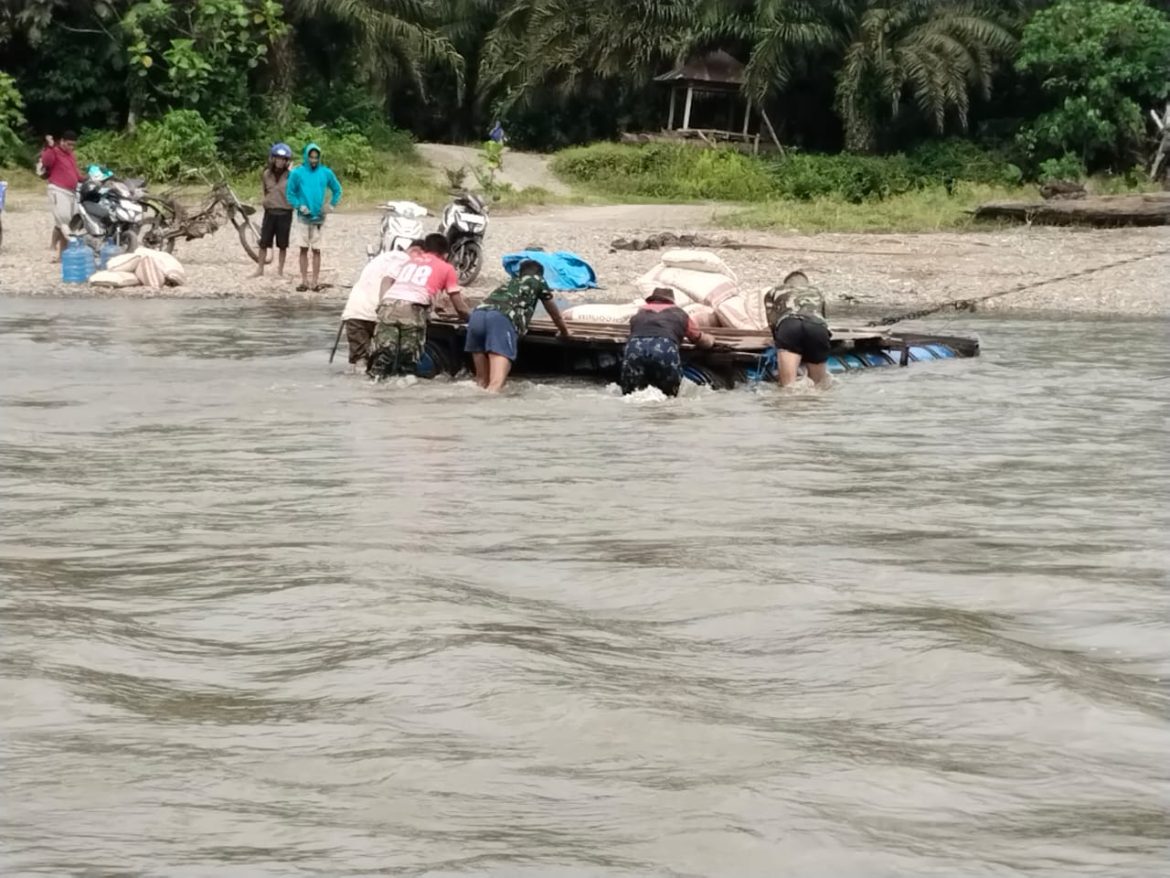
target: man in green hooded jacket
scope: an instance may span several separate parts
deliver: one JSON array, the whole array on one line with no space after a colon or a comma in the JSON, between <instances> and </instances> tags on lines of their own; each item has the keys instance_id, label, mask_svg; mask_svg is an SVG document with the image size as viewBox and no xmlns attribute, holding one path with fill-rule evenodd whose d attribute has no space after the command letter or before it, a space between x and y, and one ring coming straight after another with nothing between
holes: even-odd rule
<instances>
[{"instance_id":1,"label":"man in green hooded jacket","mask_svg":"<svg viewBox=\"0 0 1170 878\"><path fill-rule=\"evenodd\" d=\"M319 280L325 218L336 206L342 197L342 188L332 170L321 162L321 151L317 143L308 143L303 150L303 163L289 174L286 193L289 202L296 214L296 234L300 249L301 284L297 286L297 291L320 290ZM312 253L311 284L310 279L310 249ZM326 202L326 192L333 196Z\"/></svg>"}]
</instances>

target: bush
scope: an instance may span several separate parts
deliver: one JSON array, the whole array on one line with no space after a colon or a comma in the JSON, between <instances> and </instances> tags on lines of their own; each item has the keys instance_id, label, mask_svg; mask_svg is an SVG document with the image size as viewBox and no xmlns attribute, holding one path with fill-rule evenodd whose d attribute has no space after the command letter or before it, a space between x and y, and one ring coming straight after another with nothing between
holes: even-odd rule
<instances>
[{"instance_id":1,"label":"bush","mask_svg":"<svg viewBox=\"0 0 1170 878\"><path fill-rule=\"evenodd\" d=\"M1067 153L1060 158L1044 160L1039 166L1038 181L1042 183L1053 181L1082 181L1086 175L1086 168L1078 156Z\"/></svg>"},{"instance_id":2,"label":"bush","mask_svg":"<svg viewBox=\"0 0 1170 878\"><path fill-rule=\"evenodd\" d=\"M293 107L290 119L283 122L269 120L260 126L250 142L233 160L236 169L247 170L261 167L266 160L271 146L277 142L286 142L293 148L295 161L299 161L301 152L309 142L316 143L321 149L323 162L336 173L344 185L345 179L360 181L369 177L377 168L372 144L367 137L346 124L328 128L316 125L306 120L307 111L302 107Z\"/></svg>"},{"instance_id":3,"label":"bush","mask_svg":"<svg viewBox=\"0 0 1170 878\"><path fill-rule=\"evenodd\" d=\"M941 183L948 179L993 185L1018 185L1023 177L1021 169L1000 152L983 148L969 140L951 139L926 141L913 149L907 155L911 171L921 185L932 183Z\"/></svg>"},{"instance_id":4,"label":"bush","mask_svg":"<svg viewBox=\"0 0 1170 878\"><path fill-rule=\"evenodd\" d=\"M923 145L907 156L828 155L789 153L783 157L759 158L728 149L707 149L681 144L622 145L605 143L565 150L553 158L553 171L566 179L614 196L639 196L670 199L712 199L751 202L780 198L807 201L834 199L855 203L878 201L915 190L943 184L948 180L995 185L1017 185L1022 172L1002 156L966 141L940 141Z\"/></svg>"},{"instance_id":5,"label":"bush","mask_svg":"<svg viewBox=\"0 0 1170 878\"><path fill-rule=\"evenodd\" d=\"M682 144L654 144L635 146L602 143L565 150L555 157L552 165L554 172L573 182L582 183L613 195L677 199L711 199L745 201L761 200L774 192L774 184L763 163L730 149L704 149Z\"/></svg>"},{"instance_id":6,"label":"bush","mask_svg":"<svg viewBox=\"0 0 1170 878\"><path fill-rule=\"evenodd\" d=\"M96 163L110 168L121 174L141 174L152 180L173 180L192 170L205 170L219 163L215 132L197 112L192 110L173 110L157 121L143 121L132 134L106 131L84 133L78 147L78 155L82 164Z\"/></svg>"},{"instance_id":7,"label":"bush","mask_svg":"<svg viewBox=\"0 0 1170 878\"><path fill-rule=\"evenodd\" d=\"M0 167L7 167L13 159L23 155L26 151L17 132L25 126L25 119L23 114L24 102L13 78L7 74L0 72Z\"/></svg>"},{"instance_id":8,"label":"bush","mask_svg":"<svg viewBox=\"0 0 1170 878\"><path fill-rule=\"evenodd\" d=\"M916 183L906 158L900 155L881 157L844 154L831 156L806 154L793 154L770 162L770 170L776 181L777 193L783 197L806 201L824 197L837 197L853 203L883 199L915 189Z\"/></svg>"}]
</instances>

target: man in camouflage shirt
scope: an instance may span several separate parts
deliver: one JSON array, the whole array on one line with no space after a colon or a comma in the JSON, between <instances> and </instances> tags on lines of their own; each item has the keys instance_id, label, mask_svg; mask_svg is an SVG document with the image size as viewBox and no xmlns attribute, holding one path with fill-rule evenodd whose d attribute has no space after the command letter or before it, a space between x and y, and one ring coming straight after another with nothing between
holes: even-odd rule
<instances>
[{"instance_id":1,"label":"man in camouflage shirt","mask_svg":"<svg viewBox=\"0 0 1170 878\"><path fill-rule=\"evenodd\" d=\"M783 388L796 382L799 367L803 363L810 379L818 386L827 385L829 379L826 364L829 356L831 335L825 315L824 296L810 282L803 272L796 271L789 274L780 287L775 287L766 294L765 307L778 352L778 381Z\"/></svg>"},{"instance_id":2,"label":"man in camouflage shirt","mask_svg":"<svg viewBox=\"0 0 1170 878\"><path fill-rule=\"evenodd\" d=\"M527 331L538 301L543 302L546 310L563 337L568 337L569 331L553 299L551 291L543 277L543 266L535 260L524 260L519 267L518 275L495 289L471 314L468 324L465 351L472 354L477 384L490 392L499 392L503 388L518 353L518 341Z\"/></svg>"}]
</instances>

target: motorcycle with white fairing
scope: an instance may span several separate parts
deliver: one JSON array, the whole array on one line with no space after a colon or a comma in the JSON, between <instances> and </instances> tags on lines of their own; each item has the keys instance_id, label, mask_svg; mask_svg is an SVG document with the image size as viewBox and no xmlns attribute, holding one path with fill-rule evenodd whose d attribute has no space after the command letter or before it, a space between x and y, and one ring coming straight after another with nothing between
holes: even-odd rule
<instances>
[{"instance_id":1,"label":"motorcycle with white fairing","mask_svg":"<svg viewBox=\"0 0 1170 878\"><path fill-rule=\"evenodd\" d=\"M481 196L465 191L457 191L453 200L442 211L439 231L447 238L450 250L449 260L457 272L460 285L467 285L473 282L480 272L483 262L483 241L488 223L488 208Z\"/></svg>"}]
</instances>

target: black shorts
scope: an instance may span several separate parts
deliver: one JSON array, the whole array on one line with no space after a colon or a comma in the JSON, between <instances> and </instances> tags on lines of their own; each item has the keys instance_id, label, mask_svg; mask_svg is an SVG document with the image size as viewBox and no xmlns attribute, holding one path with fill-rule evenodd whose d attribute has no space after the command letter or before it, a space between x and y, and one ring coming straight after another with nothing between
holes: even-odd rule
<instances>
[{"instance_id":1,"label":"black shorts","mask_svg":"<svg viewBox=\"0 0 1170 878\"><path fill-rule=\"evenodd\" d=\"M274 239L277 249L289 249L291 226L293 216L292 211L277 211L266 209L263 216L259 244L261 248L268 249L273 246Z\"/></svg>"},{"instance_id":2,"label":"black shorts","mask_svg":"<svg viewBox=\"0 0 1170 878\"><path fill-rule=\"evenodd\" d=\"M790 316L780 320L772 332L778 349L800 354L803 362L813 364L824 364L829 357L831 332L827 326L817 321Z\"/></svg>"}]
</instances>

